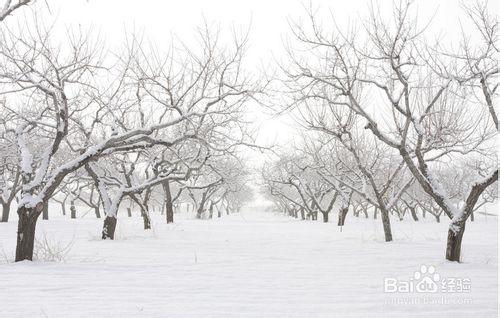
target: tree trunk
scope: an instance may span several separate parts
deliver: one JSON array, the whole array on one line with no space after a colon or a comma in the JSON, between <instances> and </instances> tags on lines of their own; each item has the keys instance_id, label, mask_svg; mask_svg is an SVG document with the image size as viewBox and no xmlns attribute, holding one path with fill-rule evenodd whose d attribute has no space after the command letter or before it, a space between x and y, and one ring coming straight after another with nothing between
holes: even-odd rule
<instances>
[{"instance_id":1,"label":"tree trunk","mask_svg":"<svg viewBox=\"0 0 500 318\"><path fill-rule=\"evenodd\" d=\"M301 207L300 209L301 219L304 220L305 220L305 214L304 207Z\"/></svg>"},{"instance_id":2,"label":"tree trunk","mask_svg":"<svg viewBox=\"0 0 500 318\"><path fill-rule=\"evenodd\" d=\"M455 224L451 223L448 233L447 244L446 255L446 259L452 261L460 262L461 250L461 245L463 236L465 229L465 222L458 222ZM456 229L456 232L451 229L452 227Z\"/></svg>"},{"instance_id":3,"label":"tree trunk","mask_svg":"<svg viewBox=\"0 0 500 318\"><path fill-rule=\"evenodd\" d=\"M461 246L467 220L474 210L474 207L479 197L486 188L487 187L498 180L498 170L496 170L494 174L484 182L475 184L472 188L460 215L455 215L449 227L448 233L446 253L446 259L452 261L460 262L461 252Z\"/></svg>"},{"instance_id":4,"label":"tree trunk","mask_svg":"<svg viewBox=\"0 0 500 318\"><path fill-rule=\"evenodd\" d=\"M0 222L8 222L10 211L10 203L2 203L2 218L1 216Z\"/></svg>"},{"instance_id":5,"label":"tree trunk","mask_svg":"<svg viewBox=\"0 0 500 318\"><path fill-rule=\"evenodd\" d=\"M213 215L213 202L211 202L209 208L209 218L212 219Z\"/></svg>"},{"instance_id":6,"label":"tree trunk","mask_svg":"<svg viewBox=\"0 0 500 318\"><path fill-rule=\"evenodd\" d=\"M127 207L127 215L128 217L132 217L132 212L130 207Z\"/></svg>"},{"instance_id":7,"label":"tree trunk","mask_svg":"<svg viewBox=\"0 0 500 318\"><path fill-rule=\"evenodd\" d=\"M141 214L142 214L144 226L144 230L151 229L151 223L148 210L144 209Z\"/></svg>"},{"instance_id":8,"label":"tree trunk","mask_svg":"<svg viewBox=\"0 0 500 318\"><path fill-rule=\"evenodd\" d=\"M348 207L344 208L342 208L339 210L338 221L338 226L344 226L346 217L348 212Z\"/></svg>"},{"instance_id":9,"label":"tree trunk","mask_svg":"<svg viewBox=\"0 0 500 318\"><path fill-rule=\"evenodd\" d=\"M471 223L472 222L474 222L474 212L472 212L470 216Z\"/></svg>"},{"instance_id":10,"label":"tree trunk","mask_svg":"<svg viewBox=\"0 0 500 318\"><path fill-rule=\"evenodd\" d=\"M18 215L18 224L17 237L16 254L15 261L32 260L33 256L35 234L36 224L38 218L43 209L44 203L40 203L34 208L19 207L17 211Z\"/></svg>"},{"instance_id":11,"label":"tree trunk","mask_svg":"<svg viewBox=\"0 0 500 318\"><path fill-rule=\"evenodd\" d=\"M109 238L109 239L113 240L115 232L117 220L116 217L112 216L106 216L105 220L104 218L104 223L102 233L102 239L104 240Z\"/></svg>"},{"instance_id":12,"label":"tree trunk","mask_svg":"<svg viewBox=\"0 0 500 318\"><path fill-rule=\"evenodd\" d=\"M323 221L324 223L328 223L329 219L328 218L328 213L326 212L322 212L323 217Z\"/></svg>"},{"instance_id":13,"label":"tree trunk","mask_svg":"<svg viewBox=\"0 0 500 318\"><path fill-rule=\"evenodd\" d=\"M355 208L353 208L353 214L355 217L359 217L359 209Z\"/></svg>"},{"instance_id":14,"label":"tree trunk","mask_svg":"<svg viewBox=\"0 0 500 318\"><path fill-rule=\"evenodd\" d=\"M174 221L172 201L171 193L170 188L169 181L167 180L162 183L165 195L165 197L166 219L167 223L173 223Z\"/></svg>"},{"instance_id":15,"label":"tree trunk","mask_svg":"<svg viewBox=\"0 0 500 318\"><path fill-rule=\"evenodd\" d=\"M65 201L64 201L60 203L61 205L61 209L63 217L64 216L66 216L66 212Z\"/></svg>"},{"instance_id":16,"label":"tree trunk","mask_svg":"<svg viewBox=\"0 0 500 318\"><path fill-rule=\"evenodd\" d=\"M378 209L376 206L374 209L374 215L373 213L374 219L377 219Z\"/></svg>"},{"instance_id":17,"label":"tree trunk","mask_svg":"<svg viewBox=\"0 0 500 318\"><path fill-rule=\"evenodd\" d=\"M42 214L42 219L45 220L49 220L49 211L48 202L44 204Z\"/></svg>"},{"instance_id":18,"label":"tree trunk","mask_svg":"<svg viewBox=\"0 0 500 318\"><path fill-rule=\"evenodd\" d=\"M365 218L366 218L370 217L368 215L367 207L363 207L362 210L365 216Z\"/></svg>"},{"instance_id":19,"label":"tree trunk","mask_svg":"<svg viewBox=\"0 0 500 318\"><path fill-rule=\"evenodd\" d=\"M416 213L416 208L414 207L409 207L411 214L412 217L414 221L419 221L418 217Z\"/></svg>"},{"instance_id":20,"label":"tree trunk","mask_svg":"<svg viewBox=\"0 0 500 318\"><path fill-rule=\"evenodd\" d=\"M220 218L222 214L222 211L223 207L221 206L217 208L218 218Z\"/></svg>"},{"instance_id":21,"label":"tree trunk","mask_svg":"<svg viewBox=\"0 0 500 318\"><path fill-rule=\"evenodd\" d=\"M73 201L72 200L70 207L70 215L71 219L76 219L76 208Z\"/></svg>"},{"instance_id":22,"label":"tree trunk","mask_svg":"<svg viewBox=\"0 0 500 318\"><path fill-rule=\"evenodd\" d=\"M204 207L206 199L206 193L203 193L202 196L201 200L196 212L196 217L197 219L201 219L204 211Z\"/></svg>"},{"instance_id":23,"label":"tree trunk","mask_svg":"<svg viewBox=\"0 0 500 318\"><path fill-rule=\"evenodd\" d=\"M399 219L399 221L403 221L403 219L405 212L404 210L397 208L399 209L396 209L397 214Z\"/></svg>"},{"instance_id":24,"label":"tree trunk","mask_svg":"<svg viewBox=\"0 0 500 318\"><path fill-rule=\"evenodd\" d=\"M389 215L387 210L381 208L381 217L383 225L384 233L385 237L385 241L388 242L392 241L392 234L391 230L390 221Z\"/></svg>"},{"instance_id":25,"label":"tree trunk","mask_svg":"<svg viewBox=\"0 0 500 318\"><path fill-rule=\"evenodd\" d=\"M435 215L436 221L438 223L440 223L440 215L438 214Z\"/></svg>"},{"instance_id":26,"label":"tree trunk","mask_svg":"<svg viewBox=\"0 0 500 318\"><path fill-rule=\"evenodd\" d=\"M96 206L94 209L96 217L97 218L101 218L101 216L99 206Z\"/></svg>"}]
</instances>

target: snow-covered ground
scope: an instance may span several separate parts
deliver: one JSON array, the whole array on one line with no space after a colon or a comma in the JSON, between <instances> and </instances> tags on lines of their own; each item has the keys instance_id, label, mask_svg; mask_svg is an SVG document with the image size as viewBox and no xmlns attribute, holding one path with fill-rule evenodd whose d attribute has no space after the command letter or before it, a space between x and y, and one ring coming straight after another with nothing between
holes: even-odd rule
<instances>
[{"instance_id":1,"label":"snow-covered ground","mask_svg":"<svg viewBox=\"0 0 500 318\"><path fill-rule=\"evenodd\" d=\"M168 225L159 217L154 219L154 230L143 231L139 216L129 219L123 216L118 221L116 241L101 241L99 235L101 221L89 217L73 220L60 217L38 222L37 235L41 239L44 235L51 245L75 243L63 262L34 262L8 263L14 254L16 222L0 223L0 256L7 258L0 261L0 317L408 317L497 317L498 276L497 247L497 216L477 215L475 223L468 223L463 245L463 264L444 261L447 220L438 225L429 217L417 224L409 219L402 222L392 219L394 242L384 243L380 221L349 216L342 231L333 223L297 221L277 214L248 211L212 220L178 219L175 224ZM453 291L394 293L384 293L384 278L403 286L404 282L415 281L415 271L425 276L434 270L440 275L437 283L447 282L448 287L470 287L470 292Z\"/></svg>"}]
</instances>

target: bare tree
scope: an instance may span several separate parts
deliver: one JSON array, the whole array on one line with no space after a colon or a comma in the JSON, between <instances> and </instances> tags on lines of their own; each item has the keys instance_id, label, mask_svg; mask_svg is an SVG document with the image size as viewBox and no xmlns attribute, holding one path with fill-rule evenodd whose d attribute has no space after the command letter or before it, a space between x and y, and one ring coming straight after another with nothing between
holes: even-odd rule
<instances>
[{"instance_id":1,"label":"bare tree","mask_svg":"<svg viewBox=\"0 0 500 318\"><path fill-rule=\"evenodd\" d=\"M342 130L336 132L333 128L323 126L321 131L333 136L336 141L330 141L319 149L315 155L319 168L317 172L321 178L332 184L345 187L362 198L369 204L380 210L382 223L386 241L392 241L392 235L389 216L389 212L412 182L413 178L408 178L405 174L404 163L396 155L391 153L387 147L361 135L356 135L355 131L347 130L344 126ZM343 212L339 218L339 225L344 225Z\"/></svg>"},{"instance_id":2,"label":"bare tree","mask_svg":"<svg viewBox=\"0 0 500 318\"><path fill-rule=\"evenodd\" d=\"M300 155L290 155L284 154L272 165L268 169L263 171L263 176L267 183L272 195L276 195L282 200L283 206L288 211L295 217L297 210L305 211L315 219L318 212L322 214L324 223L329 222L329 215L338 199L344 195L337 185L325 181L318 176L316 169L317 165L313 158L314 154L305 151Z\"/></svg>"},{"instance_id":3,"label":"bare tree","mask_svg":"<svg viewBox=\"0 0 500 318\"><path fill-rule=\"evenodd\" d=\"M405 164L416 180L451 220L446 251L446 259L460 262L460 249L466 221L472 212L481 194L498 179L498 171L495 166L496 156L489 145L497 130L483 113L472 107L468 107L468 100L460 86L456 81L438 76L428 64L428 51L424 30L413 17L411 2L405 1L393 7L393 21L385 21L373 7L360 33L355 29L346 32L333 27L333 32L326 32L313 10L309 11L309 29L298 23L291 26L302 51L290 50L292 67L285 69L287 77L286 84L293 97L291 107L302 105L305 100L319 100L327 102L331 107L347 109L367 124L363 126L379 140L399 153ZM481 156L484 160L483 169L469 172L476 176L475 181L469 185L469 191L459 200L463 203L459 209L451 202L447 191L434 171L444 161L450 165L458 158L465 160L474 156ZM370 94L377 94L377 113L373 108L372 101L365 97ZM301 60L299 52L305 52L316 59Z\"/></svg>"},{"instance_id":4,"label":"bare tree","mask_svg":"<svg viewBox=\"0 0 500 318\"><path fill-rule=\"evenodd\" d=\"M2 105L2 112L15 117L6 131L16 142L19 155L18 160L21 171L21 184L16 255L16 261L32 259L36 221L51 197L67 175L85 166L91 166L101 158L117 153L150 148L155 146L170 147L188 139L195 139L216 149L218 140L228 131L226 127L243 127L237 123L247 100L256 92L251 81L239 73L245 42L236 40L234 50L222 47L208 31L200 34L202 46L197 53L183 48L180 53L186 58L178 64L176 58L168 57L169 63L158 70L146 61L137 59L140 48L135 41L114 61L103 53L102 45L86 32L70 33L65 41L56 44L51 35L51 29L37 23L25 30L12 30L2 25L0 44L0 79L1 95L7 98ZM160 71L164 79L176 87L161 87L155 73L146 78L142 74ZM233 134L235 143L245 143L246 136L242 130L239 134ZM133 191L151 186L154 180L147 181ZM155 98L158 91L172 99ZM102 200L105 206L110 205L111 200Z\"/></svg>"},{"instance_id":5,"label":"bare tree","mask_svg":"<svg viewBox=\"0 0 500 318\"><path fill-rule=\"evenodd\" d=\"M184 163L177 163L158 173L151 172L149 177L145 170L142 176L135 176L137 161L132 160L128 168L123 162L118 166L121 177L117 177L116 173L111 172L107 169L88 163L85 167L86 171L93 179L99 192L104 208L106 216L103 227L102 234L102 239L114 239L114 234L116 226L118 210L123 198L127 196L140 207L145 229L150 229L150 225L149 210L145 201L139 199L139 194L145 191L146 197L151 188L162 183L166 180L172 181L177 180L188 180L194 172L199 170L203 166L204 161L197 163L199 158L194 158L191 165L186 166ZM144 169L151 169L150 165Z\"/></svg>"}]
</instances>

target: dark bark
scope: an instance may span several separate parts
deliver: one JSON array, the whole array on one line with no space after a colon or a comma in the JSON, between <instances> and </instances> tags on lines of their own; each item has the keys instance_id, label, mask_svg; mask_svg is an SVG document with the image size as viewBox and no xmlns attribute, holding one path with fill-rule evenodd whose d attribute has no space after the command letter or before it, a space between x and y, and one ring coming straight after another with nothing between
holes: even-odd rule
<instances>
[{"instance_id":1,"label":"dark bark","mask_svg":"<svg viewBox=\"0 0 500 318\"><path fill-rule=\"evenodd\" d=\"M305 220L305 211L304 207L301 207L300 209L301 219L304 220Z\"/></svg>"},{"instance_id":2,"label":"dark bark","mask_svg":"<svg viewBox=\"0 0 500 318\"><path fill-rule=\"evenodd\" d=\"M101 218L100 210L99 206L95 206L97 207L94 207L94 210L96 218Z\"/></svg>"},{"instance_id":3,"label":"dark bark","mask_svg":"<svg viewBox=\"0 0 500 318\"><path fill-rule=\"evenodd\" d=\"M440 223L440 214L436 214L435 217L437 223Z\"/></svg>"},{"instance_id":4,"label":"dark bark","mask_svg":"<svg viewBox=\"0 0 500 318\"><path fill-rule=\"evenodd\" d=\"M32 260L33 256L35 234L36 224L37 220L43 209L44 203L40 203L34 208L27 208L23 206L17 209L18 217L18 224L17 237L16 254L15 261Z\"/></svg>"},{"instance_id":5,"label":"dark bark","mask_svg":"<svg viewBox=\"0 0 500 318\"><path fill-rule=\"evenodd\" d=\"M488 108L491 117L494 123L497 130L499 130L499 124L498 119L493 102L490 91L486 82L486 78L482 77L480 80L481 85L482 89Z\"/></svg>"},{"instance_id":6,"label":"dark bark","mask_svg":"<svg viewBox=\"0 0 500 318\"><path fill-rule=\"evenodd\" d=\"M49 210L48 203L45 203L43 207L42 215L42 219L45 220L49 220Z\"/></svg>"},{"instance_id":7,"label":"dark bark","mask_svg":"<svg viewBox=\"0 0 500 318\"><path fill-rule=\"evenodd\" d=\"M322 212L323 217L323 221L324 223L328 223L329 219L328 218L329 213L327 212Z\"/></svg>"},{"instance_id":8,"label":"dark bark","mask_svg":"<svg viewBox=\"0 0 500 318\"><path fill-rule=\"evenodd\" d=\"M367 207L363 207L362 210L365 216L365 218L366 218L370 217L368 215Z\"/></svg>"},{"instance_id":9,"label":"dark bark","mask_svg":"<svg viewBox=\"0 0 500 318\"><path fill-rule=\"evenodd\" d=\"M472 188L466 200L462 215L456 217L458 219L453 220L449 227L446 252L446 259L452 261L460 262L461 246L463 236L467 219L472 213L479 197L486 188L498 180L498 170L496 170L490 177L479 183L476 183Z\"/></svg>"},{"instance_id":10,"label":"dark bark","mask_svg":"<svg viewBox=\"0 0 500 318\"><path fill-rule=\"evenodd\" d=\"M113 240L115 232L117 220L116 217L111 216L107 216L104 220L103 228L102 233L102 240L109 239Z\"/></svg>"},{"instance_id":11,"label":"dark bark","mask_svg":"<svg viewBox=\"0 0 500 318\"><path fill-rule=\"evenodd\" d=\"M381 209L381 217L383 225L384 233L385 237L385 241L388 242L392 241L392 233L390 224L390 220L388 211L384 209Z\"/></svg>"},{"instance_id":12,"label":"dark bark","mask_svg":"<svg viewBox=\"0 0 500 318\"><path fill-rule=\"evenodd\" d=\"M377 219L378 209L378 207L375 207L374 209L374 213L373 216L374 214L374 219Z\"/></svg>"},{"instance_id":13,"label":"dark bark","mask_svg":"<svg viewBox=\"0 0 500 318\"><path fill-rule=\"evenodd\" d=\"M127 207L127 215L128 217L132 217L132 212L130 207Z\"/></svg>"},{"instance_id":14,"label":"dark bark","mask_svg":"<svg viewBox=\"0 0 500 318\"><path fill-rule=\"evenodd\" d=\"M70 207L70 215L71 219L76 219L76 208L74 203L72 200Z\"/></svg>"},{"instance_id":15,"label":"dark bark","mask_svg":"<svg viewBox=\"0 0 500 318\"><path fill-rule=\"evenodd\" d=\"M196 217L197 219L201 219L204 211L204 206L206 201L207 195L205 191L202 195L202 197L199 205L196 212Z\"/></svg>"},{"instance_id":16,"label":"dark bark","mask_svg":"<svg viewBox=\"0 0 500 318\"><path fill-rule=\"evenodd\" d=\"M450 228L448 231L447 245L446 254L446 259L452 261L460 262L461 250L461 245L463 236L465 229L465 222L459 222L459 225L455 228L458 230L454 231Z\"/></svg>"},{"instance_id":17,"label":"dark bark","mask_svg":"<svg viewBox=\"0 0 500 318\"><path fill-rule=\"evenodd\" d=\"M209 208L209 218L212 219L213 215L213 202L211 202Z\"/></svg>"},{"instance_id":18,"label":"dark bark","mask_svg":"<svg viewBox=\"0 0 500 318\"><path fill-rule=\"evenodd\" d=\"M396 208L395 210L398 216L399 221L403 221L404 216L406 211L405 210L400 208Z\"/></svg>"},{"instance_id":19,"label":"dark bark","mask_svg":"<svg viewBox=\"0 0 500 318\"><path fill-rule=\"evenodd\" d=\"M346 217L348 212L348 207L344 208L342 208L339 210L338 221L338 226L344 226Z\"/></svg>"},{"instance_id":20,"label":"dark bark","mask_svg":"<svg viewBox=\"0 0 500 318\"><path fill-rule=\"evenodd\" d=\"M151 221L150 214L149 210L150 210L148 202L149 202L149 196L151 195L147 194L144 196L146 197L142 203L141 205L139 201L136 202L140 205L141 208L144 225L144 229L147 230L147 229L151 229ZM150 189L148 189L149 194L150 192Z\"/></svg>"},{"instance_id":21,"label":"dark bark","mask_svg":"<svg viewBox=\"0 0 500 318\"><path fill-rule=\"evenodd\" d=\"M222 206L217 208L218 218L220 218L222 214Z\"/></svg>"},{"instance_id":22,"label":"dark bark","mask_svg":"<svg viewBox=\"0 0 500 318\"><path fill-rule=\"evenodd\" d=\"M151 223L148 210L143 208L141 214L143 219L144 227L145 230L150 229L151 229Z\"/></svg>"},{"instance_id":23,"label":"dark bark","mask_svg":"<svg viewBox=\"0 0 500 318\"><path fill-rule=\"evenodd\" d=\"M167 223L173 223L174 221L174 215L173 217L174 211L173 213L172 199L169 181L167 180L162 183L165 195L165 197L166 219Z\"/></svg>"},{"instance_id":24,"label":"dark bark","mask_svg":"<svg viewBox=\"0 0 500 318\"><path fill-rule=\"evenodd\" d=\"M470 218L471 222L474 222L474 212L473 212L470 214Z\"/></svg>"},{"instance_id":25,"label":"dark bark","mask_svg":"<svg viewBox=\"0 0 500 318\"><path fill-rule=\"evenodd\" d=\"M416 208L414 207L409 207L411 215L414 221L419 221L416 211Z\"/></svg>"},{"instance_id":26,"label":"dark bark","mask_svg":"<svg viewBox=\"0 0 500 318\"><path fill-rule=\"evenodd\" d=\"M66 212L65 201L64 201L60 203L61 205L61 209L63 217L64 216L66 216Z\"/></svg>"},{"instance_id":27,"label":"dark bark","mask_svg":"<svg viewBox=\"0 0 500 318\"><path fill-rule=\"evenodd\" d=\"M0 222L8 222L10 211L10 203L2 203L2 218L1 216Z\"/></svg>"}]
</instances>

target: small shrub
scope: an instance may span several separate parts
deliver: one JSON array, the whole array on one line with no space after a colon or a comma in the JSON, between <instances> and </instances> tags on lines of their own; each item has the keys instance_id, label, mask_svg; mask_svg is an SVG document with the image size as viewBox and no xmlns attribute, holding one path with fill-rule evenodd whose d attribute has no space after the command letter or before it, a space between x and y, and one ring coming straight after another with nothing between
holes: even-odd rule
<instances>
[{"instance_id":1,"label":"small shrub","mask_svg":"<svg viewBox=\"0 0 500 318\"><path fill-rule=\"evenodd\" d=\"M44 232L40 238L35 238L33 259L36 260L54 262L61 262L65 261L74 244L74 238L69 242L65 242L59 241L53 238L49 238Z\"/></svg>"}]
</instances>

